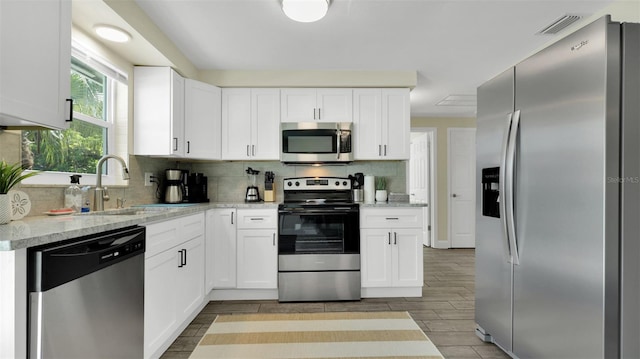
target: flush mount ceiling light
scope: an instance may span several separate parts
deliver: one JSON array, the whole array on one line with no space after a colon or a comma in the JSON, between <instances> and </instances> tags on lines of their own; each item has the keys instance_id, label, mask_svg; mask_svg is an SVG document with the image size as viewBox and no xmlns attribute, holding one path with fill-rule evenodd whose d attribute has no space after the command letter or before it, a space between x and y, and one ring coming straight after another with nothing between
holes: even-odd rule
<instances>
[{"instance_id":1,"label":"flush mount ceiling light","mask_svg":"<svg viewBox=\"0 0 640 359\"><path fill-rule=\"evenodd\" d=\"M300 22L314 22L323 18L326 14L331 0L281 0L282 9L286 16L293 20Z\"/></svg>"},{"instance_id":2,"label":"flush mount ceiling light","mask_svg":"<svg viewBox=\"0 0 640 359\"><path fill-rule=\"evenodd\" d=\"M127 42L131 40L131 35L126 31L114 26L102 24L94 25L94 30L98 36L106 40L112 41L114 42L123 43Z\"/></svg>"}]
</instances>

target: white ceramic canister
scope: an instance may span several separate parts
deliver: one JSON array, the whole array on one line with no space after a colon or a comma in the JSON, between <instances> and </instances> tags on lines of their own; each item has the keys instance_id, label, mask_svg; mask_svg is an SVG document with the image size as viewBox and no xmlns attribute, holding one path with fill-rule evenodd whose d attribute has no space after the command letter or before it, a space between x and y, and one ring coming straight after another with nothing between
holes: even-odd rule
<instances>
[{"instance_id":1,"label":"white ceramic canister","mask_svg":"<svg viewBox=\"0 0 640 359\"><path fill-rule=\"evenodd\" d=\"M375 201L375 177L370 175L366 175L364 178L364 202L367 203L374 203Z\"/></svg>"}]
</instances>

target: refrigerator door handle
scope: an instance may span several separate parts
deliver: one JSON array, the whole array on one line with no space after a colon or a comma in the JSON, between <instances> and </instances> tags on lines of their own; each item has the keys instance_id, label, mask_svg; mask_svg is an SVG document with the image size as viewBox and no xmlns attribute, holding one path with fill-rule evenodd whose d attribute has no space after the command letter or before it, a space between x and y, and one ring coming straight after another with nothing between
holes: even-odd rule
<instances>
[{"instance_id":1,"label":"refrigerator door handle","mask_svg":"<svg viewBox=\"0 0 640 359\"><path fill-rule=\"evenodd\" d=\"M507 157L507 151L509 147L509 142L513 116L513 113L508 113L503 139L502 148L500 155L500 160L501 160L499 172L499 213L503 231L503 236L506 242L508 262L511 262L512 258L508 227L506 216L506 205L508 200L506 191Z\"/></svg>"},{"instance_id":2,"label":"refrigerator door handle","mask_svg":"<svg viewBox=\"0 0 640 359\"><path fill-rule=\"evenodd\" d=\"M507 203L505 204L506 210L506 215L505 219L507 224L508 234L508 239L510 243L513 264L518 265L519 263L519 253L517 245L515 225L514 214L514 208L515 204L514 197L514 185L515 177L516 157L515 159L517 141L517 137L519 130L520 114L520 110L516 110L513 114L506 157L507 167L506 165L505 183L506 197Z\"/></svg>"}]
</instances>

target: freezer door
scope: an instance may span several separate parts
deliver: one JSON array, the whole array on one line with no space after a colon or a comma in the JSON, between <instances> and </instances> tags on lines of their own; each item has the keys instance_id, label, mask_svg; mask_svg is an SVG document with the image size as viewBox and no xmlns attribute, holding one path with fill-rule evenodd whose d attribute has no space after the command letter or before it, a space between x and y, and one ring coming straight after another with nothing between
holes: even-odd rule
<instances>
[{"instance_id":1,"label":"freezer door","mask_svg":"<svg viewBox=\"0 0 640 359\"><path fill-rule=\"evenodd\" d=\"M507 351L511 351L512 279L512 266L510 262L509 248L503 227L503 218L487 215L496 213L485 208L493 208L495 204L486 202L502 201L500 192L496 198L494 191L499 187L497 183L489 183L485 180L483 186L482 173L485 168L485 174L495 173L495 169L500 167L504 159L503 138L508 131L507 124L514 107L514 72L512 68L478 88L478 113L476 139L477 149L476 176L477 180L476 221L476 251L475 320L481 332L490 336L492 341Z\"/></svg>"},{"instance_id":2,"label":"freezer door","mask_svg":"<svg viewBox=\"0 0 640 359\"><path fill-rule=\"evenodd\" d=\"M519 264L514 266L513 351L518 358L618 358L618 273L618 186L614 179L619 178L619 49L619 25L613 24L605 17L572 34L516 66L515 109L521 111L515 184L515 224Z\"/></svg>"}]
</instances>

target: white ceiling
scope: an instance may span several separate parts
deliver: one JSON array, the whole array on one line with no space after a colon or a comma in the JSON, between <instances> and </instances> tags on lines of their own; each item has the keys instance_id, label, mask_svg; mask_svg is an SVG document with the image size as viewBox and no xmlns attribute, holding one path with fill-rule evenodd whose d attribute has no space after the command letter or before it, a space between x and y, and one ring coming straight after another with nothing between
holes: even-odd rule
<instances>
[{"instance_id":1,"label":"white ceiling","mask_svg":"<svg viewBox=\"0 0 640 359\"><path fill-rule=\"evenodd\" d=\"M448 95L475 95L476 87L564 34L540 35L535 34L565 14L579 14L587 18L610 4L612 0L501 0L333 0L326 17L315 23L297 23L285 17L277 0L134 0L199 70L417 70L418 82L411 95L412 117L475 117L475 106L468 96L461 97L468 103L464 106L435 106Z\"/></svg>"}]
</instances>

